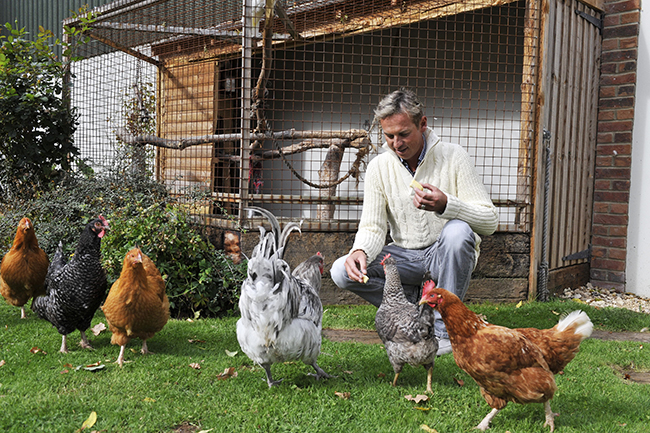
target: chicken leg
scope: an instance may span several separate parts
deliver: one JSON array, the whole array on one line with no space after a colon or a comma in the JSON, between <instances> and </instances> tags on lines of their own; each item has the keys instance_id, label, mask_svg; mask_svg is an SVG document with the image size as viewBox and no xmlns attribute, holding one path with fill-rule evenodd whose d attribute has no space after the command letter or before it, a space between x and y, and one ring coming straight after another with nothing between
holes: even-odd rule
<instances>
[{"instance_id":1,"label":"chicken leg","mask_svg":"<svg viewBox=\"0 0 650 433\"><path fill-rule=\"evenodd\" d=\"M545 412L545 416L546 420L543 427L549 426L550 428L550 432L554 432L554 417L558 415L558 413L553 413L551 409L550 402L551 401L546 401L544 404Z\"/></svg>"},{"instance_id":2,"label":"chicken leg","mask_svg":"<svg viewBox=\"0 0 650 433\"><path fill-rule=\"evenodd\" d=\"M500 410L500 409L493 408L491 412L486 415L486 417L474 428L483 431L487 430L491 421L496 415Z\"/></svg>"}]
</instances>

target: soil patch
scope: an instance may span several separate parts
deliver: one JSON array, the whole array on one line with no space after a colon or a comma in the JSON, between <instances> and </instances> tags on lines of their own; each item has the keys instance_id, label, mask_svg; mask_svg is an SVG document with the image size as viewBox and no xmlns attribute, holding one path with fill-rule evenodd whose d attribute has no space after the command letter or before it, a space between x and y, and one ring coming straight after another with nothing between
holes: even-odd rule
<instances>
[{"instance_id":1,"label":"soil patch","mask_svg":"<svg viewBox=\"0 0 650 433\"><path fill-rule=\"evenodd\" d=\"M372 330L352 329L336 329L326 328L322 330L323 336L334 342L357 342L367 344L382 344L382 343L376 332ZM646 343L650 343L650 332L615 332L598 330L594 330L591 337L592 338L609 341L632 341Z\"/></svg>"}]
</instances>

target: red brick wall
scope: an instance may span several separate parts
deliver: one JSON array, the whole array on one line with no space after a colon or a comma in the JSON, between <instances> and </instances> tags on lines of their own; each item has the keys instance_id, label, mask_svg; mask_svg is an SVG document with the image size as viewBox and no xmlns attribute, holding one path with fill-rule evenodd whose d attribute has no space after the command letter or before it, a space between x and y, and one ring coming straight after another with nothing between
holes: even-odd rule
<instances>
[{"instance_id":1,"label":"red brick wall","mask_svg":"<svg viewBox=\"0 0 650 433\"><path fill-rule=\"evenodd\" d=\"M592 241L591 282L596 285L623 291L625 287L626 250L627 244L628 209L630 186L632 133L633 129L640 8L640 0L605 0L604 5L603 30L596 165L594 191L594 208L592 228Z\"/></svg>"}]
</instances>

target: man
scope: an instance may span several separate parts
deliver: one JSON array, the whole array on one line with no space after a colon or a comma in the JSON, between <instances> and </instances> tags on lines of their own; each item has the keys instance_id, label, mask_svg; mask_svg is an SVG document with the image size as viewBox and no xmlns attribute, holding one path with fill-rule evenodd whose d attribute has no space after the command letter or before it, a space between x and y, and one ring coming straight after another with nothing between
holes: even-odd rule
<instances>
[{"instance_id":1,"label":"man","mask_svg":"<svg viewBox=\"0 0 650 433\"><path fill-rule=\"evenodd\" d=\"M377 307L381 304L384 282L384 272L380 262L388 252L395 258L407 298L415 303L419 300L421 285L427 270L438 286L447 289L463 299L479 254L480 235L491 235L498 225L498 214L468 154L459 145L443 142L427 124L422 105L411 90L401 89L386 96L377 106L375 114L381 125L386 142L383 147L387 150L372 160L366 170L363 208L358 230L351 252L335 261L331 270L332 279L339 287L352 291ZM438 355L451 352L451 345L441 316L436 311L435 332L440 341ZM420 183L423 189L409 186L414 179ZM393 241L385 246L388 229ZM364 284L364 275L369 278Z\"/></svg>"}]
</instances>

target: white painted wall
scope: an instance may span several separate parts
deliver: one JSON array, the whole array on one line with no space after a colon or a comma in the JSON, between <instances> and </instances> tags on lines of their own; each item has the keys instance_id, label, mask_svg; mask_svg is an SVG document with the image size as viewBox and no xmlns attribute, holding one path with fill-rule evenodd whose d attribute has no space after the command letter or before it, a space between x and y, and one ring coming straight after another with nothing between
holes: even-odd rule
<instances>
[{"instance_id":1,"label":"white painted wall","mask_svg":"<svg viewBox=\"0 0 650 433\"><path fill-rule=\"evenodd\" d=\"M650 152L650 87L650 8L644 8L648 3L643 1L641 10L637 75L637 81L632 153L632 164L627 247L626 291L645 297L650 297L650 218Z\"/></svg>"}]
</instances>

